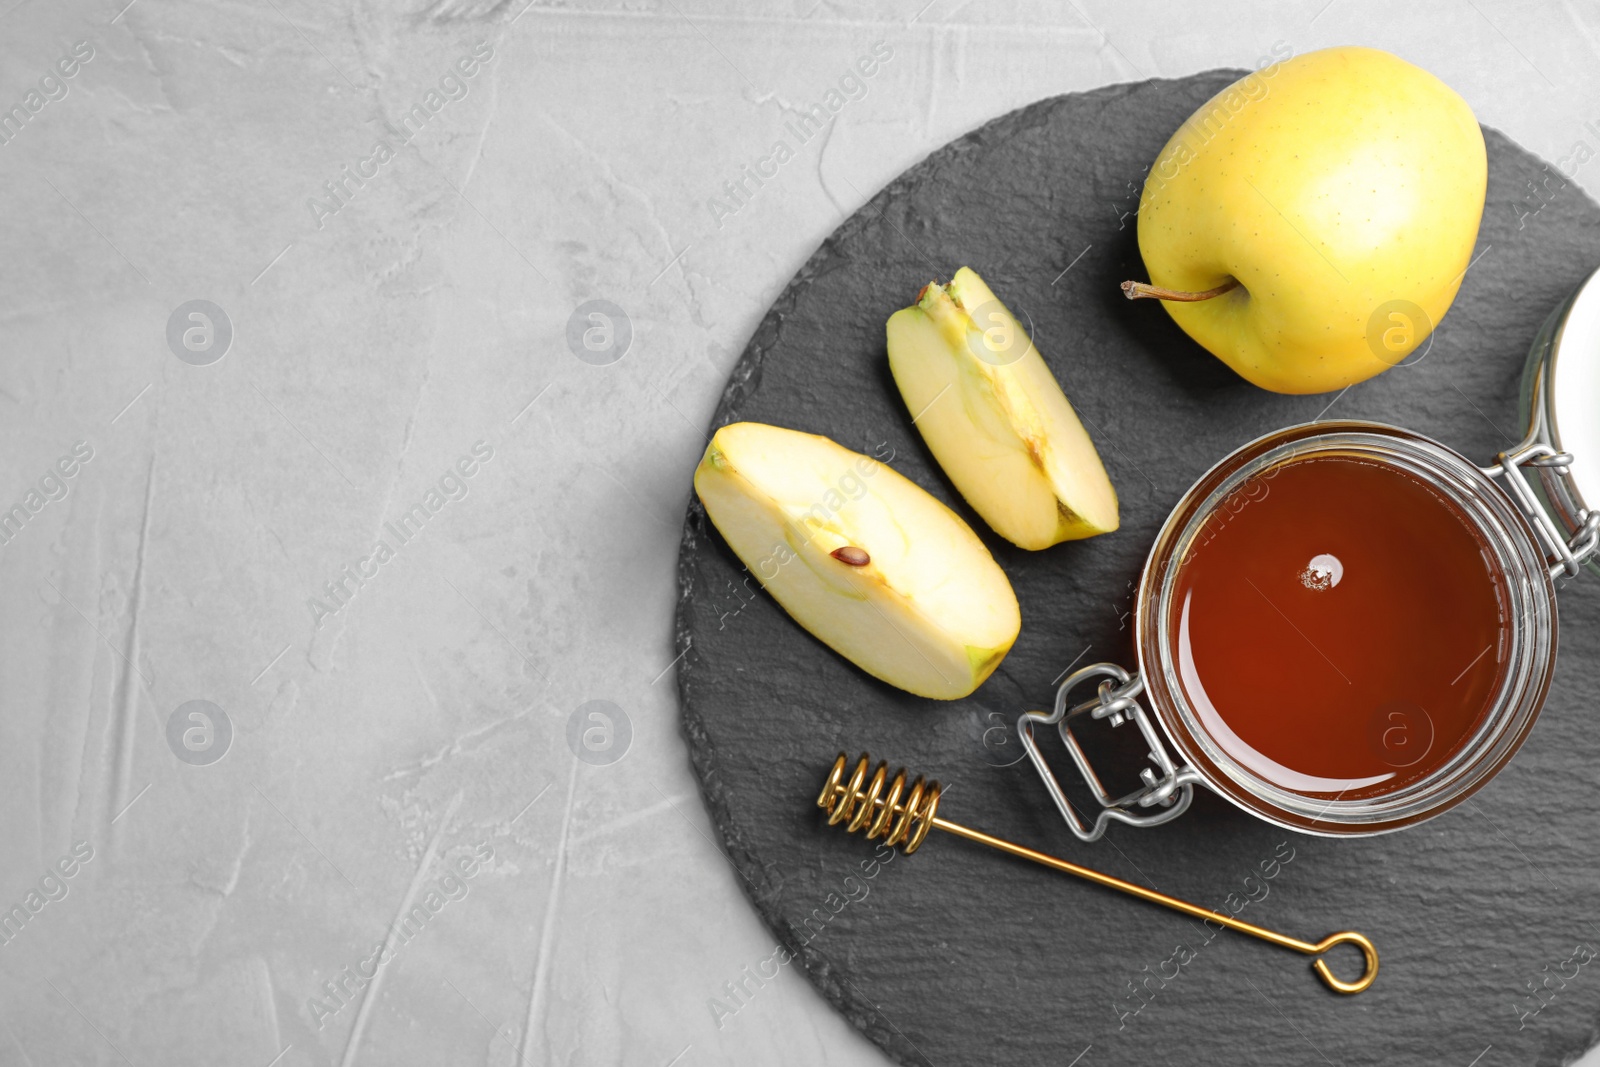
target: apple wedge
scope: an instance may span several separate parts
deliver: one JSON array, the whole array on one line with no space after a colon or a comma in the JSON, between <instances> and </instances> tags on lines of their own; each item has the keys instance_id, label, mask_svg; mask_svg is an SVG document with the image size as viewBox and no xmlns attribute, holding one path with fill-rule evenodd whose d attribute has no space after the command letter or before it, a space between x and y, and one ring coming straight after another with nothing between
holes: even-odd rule
<instances>
[{"instance_id":1,"label":"apple wedge","mask_svg":"<svg viewBox=\"0 0 1600 1067\"><path fill-rule=\"evenodd\" d=\"M968 696L988 677L1010 649L1020 630L1019 606L1009 582L981 540L961 518L922 489L876 459L848 450L825 437L758 423L737 423L719 428L696 471L693 485L711 520L744 564L799 624L869 674L919 696L949 700Z\"/></svg>"},{"instance_id":2,"label":"apple wedge","mask_svg":"<svg viewBox=\"0 0 1600 1067\"><path fill-rule=\"evenodd\" d=\"M995 532L1022 548L1035 550L1116 530L1119 524L1117 497L1094 446L1051 371L1018 322L974 271L963 266L945 287L933 282L922 290L915 305L897 312L887 321L887 355L895 381L923 439L959 492Z\"/></svg>"}]
</instances>

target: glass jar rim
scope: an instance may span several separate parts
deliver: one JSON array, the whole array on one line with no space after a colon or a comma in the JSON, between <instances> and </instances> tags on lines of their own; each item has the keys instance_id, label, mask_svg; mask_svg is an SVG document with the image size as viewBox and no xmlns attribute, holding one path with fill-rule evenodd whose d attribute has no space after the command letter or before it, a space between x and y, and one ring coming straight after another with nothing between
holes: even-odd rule
<instances>
[{"instance_id":1,"label":"glass jar rim","mask_svg":"<svg viewBox=\"0 0 1600 1067\"><path fill-rule=\"evenodd\" d=\"M1260 437L1229 454L1198 479L1168 516L1147 557L1136 599L1136 641L1141 672L1155 717L1173 746L1206 785L1236 805L1263 819L1298 831L1331 836L1367 835L1399 829L1442 813L1479 789L1517 750L1538 716L1553 672L1556 647L1555 590L1535 534L1515 505L1487 474L1453 450L1418 433L1379 423L1343 421L1297 425ZM1173 592L1185 549L1204 523L1250 479L1264 470L1318 453L1353 455L1401 469L1446 495L1475 527L1490 549L1511 600L1512 629L1506 666L1489 712L1453 755L1429 774L1394 791L1356 799L1328 799L1287 791L1261 778L1223 750L1203 724L1181 686L1172 639Z\"/></svg>"}]
</instances>

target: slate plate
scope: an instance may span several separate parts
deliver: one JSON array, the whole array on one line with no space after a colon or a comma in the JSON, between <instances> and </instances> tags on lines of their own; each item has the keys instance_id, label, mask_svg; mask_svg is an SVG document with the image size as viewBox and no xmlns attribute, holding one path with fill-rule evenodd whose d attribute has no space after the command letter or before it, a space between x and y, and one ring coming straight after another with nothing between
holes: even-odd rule
<instances>
[{"instance_id":1,"label":"slate plate","mask_svg":"<svg viewBox=\"0 0 1600 1067\"><path fill-rule=\"evenodd\" d=\"M1182 119L1240 72L1222 71L1051 98L1001 118L938 151L883 190L822 245L768 313L730 379L714 424L755 419L824 434L862 452L893 451L893 466L952 506L984 536L1015 585L1025 623L1002 669L971 699L948 705L913 697L870 679L793 624L691 505L681 549L678 634L683 727L707 805L754 904L786 952L752 965L752 975L802 967L821 993L897 1061L909 1064L1377 1064L1562 1063L1594 1042L1600 1007L1600 938L1600 830L1595 697L1600 691L1600 585L1587 576L1561 593L1561 666L1540 723L1515 761L1467 804L1419 828L1375 839L1323 840L1278 831L1203 793L1181 821L1153 831L1115 827L1104 842L1081 846L1062 825L1006 729L1022 708L1048 706L1054 682L1072 663L1131 660L1131 586L1159 524L1191 481L1225 453L1266 431L1324 416L1373 419L1415 428L1485 462L1520 435L1516 397L1525 354L1542 320L1600 261L1600 210L1541 161L1489 130L1489 194L1476 263L1424 357L1336 396L1284 397L1252 388L1188 340L1154 304L1124 302L1116 283L1143 277L1132 216L1144 170ZM1123 526L1117 534L1028 554L994 538L952 489L912 428L886 369L883 322L927 281L971 264L1034 330L1038 343L1094 437L1121 497ZM1254 895L1241 917L1310 940L1347 927L1368 934L1383 953L1378 983L1353 999L1328 992L1302 957L1235 934L1209 935L1182 916L937 833L916 855L874 865L874 845L825 826L813 798L838 751L867 751L948 783L942 815L1213 907ZM707 1009L722 1026L757 1025L758 977L744 980L747 999L709 990Z\"/></svg>"}]
</instances>

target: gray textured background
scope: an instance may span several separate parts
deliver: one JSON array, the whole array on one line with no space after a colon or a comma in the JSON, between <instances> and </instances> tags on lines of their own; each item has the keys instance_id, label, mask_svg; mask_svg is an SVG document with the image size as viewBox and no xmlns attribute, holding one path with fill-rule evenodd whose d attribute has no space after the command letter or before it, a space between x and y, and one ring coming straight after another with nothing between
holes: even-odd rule
<instances>
[{"instance_id":1,"label":"gray textured background","mask_svg":"<svg viewBox=\"0 0 1600 1067\"><path fill-rule=\"evenodd\" d=\"M1254 62L1282 40L1300 51L1352 41L1392 48L1456 85L1483 120L1553 162L1600 141L1600 14L1574 3L1185 5L885 3L369 4L8 1L0 16L0 106L19 102L81 40L94 56L0 151L0 354L0 503L22 502L79 440L94 454L1 550L0 905L24 905L43 880L53 895L0 950L0 1064L434 1064L884 1062L796 974L786 973L719 1026L706 1002L773 948L712 841L678 732L670 666L675 557L691 468L727 373L773 296L845 214L934 147L1011 108L1064 90ZM494 456L320 628L308 604L480 440ZM709 204L881 39L894 57L736 213ZM334 214L307 207L482 41L494 57ZM614 364L594 367L568 351L568 317L589 299L612 300L632 320L632 347ZM166 341L168 317L193 298L217 303L235 328L227 355L207 367L180 362ZM227 755L206 767L179 761L168 741L168 720L189 700L212 700L233 725ZM632 724L624 757L606 766L574 758L568 723L591 700L610 701ZM360 968L398 915L431 902L439 907L370 982L336 998L322 987ZM93 857L62 882L45 876L81 841ZM457 862L493 852L466 880L441 884ZM1600 190L1600 164L1586 164L1574 183Z\"/></svg>"}]
</instances>

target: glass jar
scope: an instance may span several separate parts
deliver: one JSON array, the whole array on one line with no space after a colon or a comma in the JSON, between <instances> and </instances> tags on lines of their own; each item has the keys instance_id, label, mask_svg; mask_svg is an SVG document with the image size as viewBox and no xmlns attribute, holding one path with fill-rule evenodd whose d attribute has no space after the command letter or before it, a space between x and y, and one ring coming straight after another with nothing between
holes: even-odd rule
<instances>
[{"instance_id":1,"label":"glass jar","mask_svg":"<svg viewBox=\"0 0 1600 1067\"><path fill-rule=\"evenodd\" d=\"M1533 346L1523 392L1529 431L1524 441L1483 468L1422 434L1371 422L1312 423L1281 430L1244 445L1203 474L1168 516L1147 558L1135 598L1138 674L1109 663L1084 667L1061 683L1052 712L1026 712L1017 724L1024 747L1070 829L1083 840L1097 840L1111 822L1150 826L1170 821L1189 807L1196 786L1204 786L1253 815L1290 830L1327 836L1358 836L1394 831L1423 821L1465 800L1504 766L1530 732L1547 693L1557 655L1556 579L1574 577L1600 546L1600 513L1584 503L1600 497L1600 468L1585 478L1567 448L1600 457L1600 440L1574 442L1575 429L1600 400L1600 282L1596 274L1552 315ZM1494 606L1493 658L1477 671L1472 695L1439 678L1430 692L1455 703L1456 729L1422 769L1360 777L1317 777L1280 763L1243 733L1240 700L1219 710L1200 678L1185 586L1193 586L1204 546L1259 497L1268 479L1307 463L1342 465L1418 487L1422 515L1435 506L1470 537L1477 553L1457 554L1448 581L1475 584L1467 592ZM1108 794L1074 731L1096 720L1137 726L1150 753L1138 788L1120 797ZM1034 727L1054 725L1100 809L1091 820L1071 805L1036 743ZM1415 650L1399 643L1348 663L1352 687L1366 676L1391 686ZM1254 727L1266 721L1276 739L1295 735L1294 699L1252 711ZM1304 576L1308 589L1326 589L1344 574L1334 556L1316 556ZM1290 673L1289 683L1337 711L1315 679ZM1308 732L1308 758L1328 762L1314 729ZM1229 641L1270 640L1259 628L1227 636ZM1315 720L1348 738L1350 722ZM1095 682L1090 698L1073 704L1071 693ZM1290 616L1279 610L1284 624L1315 645ZM1407 711L1386 711L1375 709L1406 726ZM1213 649L1227 644L1213 634L1204 640ZM1424 554L1414 567L1439 566ZM1405 760L1387 759L1391 767L1409 768ZM1391 730L1373 734L1380 746Z\"/></svg>"}]
</instances>

